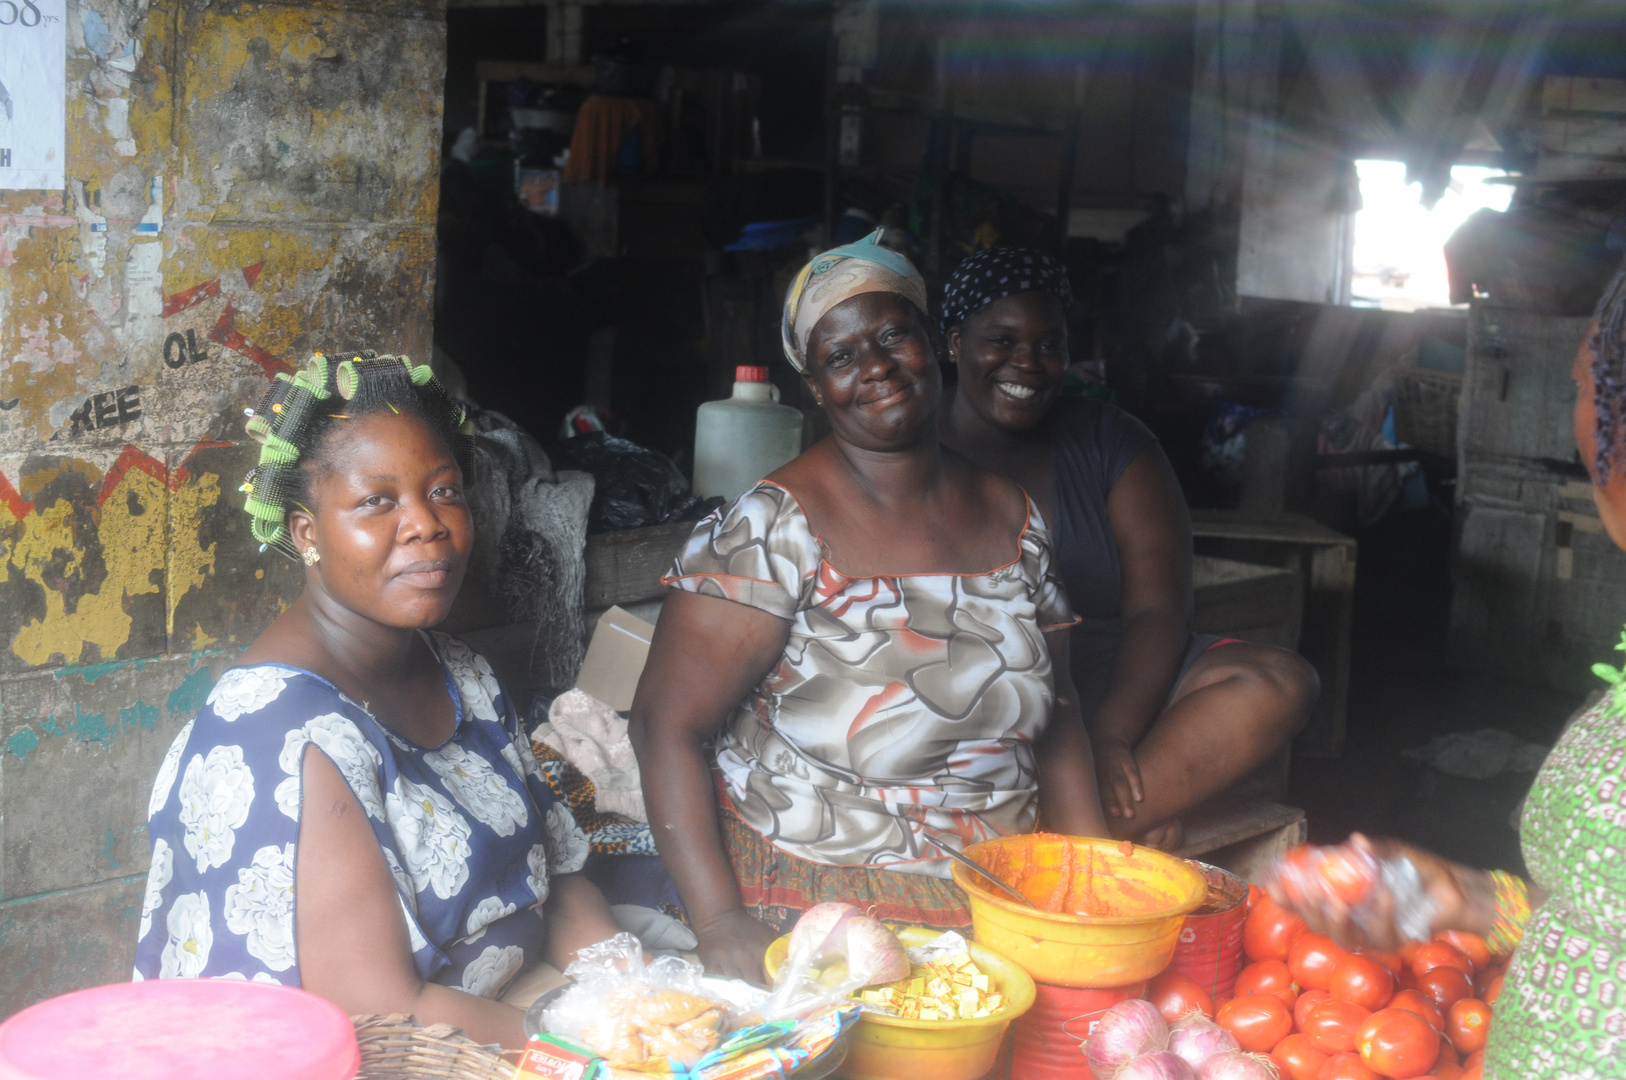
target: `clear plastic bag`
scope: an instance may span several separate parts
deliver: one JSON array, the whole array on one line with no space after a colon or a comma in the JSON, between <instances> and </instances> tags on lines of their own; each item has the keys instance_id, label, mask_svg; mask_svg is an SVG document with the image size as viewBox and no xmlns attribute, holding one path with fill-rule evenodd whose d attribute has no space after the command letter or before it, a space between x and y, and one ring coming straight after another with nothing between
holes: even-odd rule
<instances>
[{"instance_id":1,"label":"clear plastic bag","mask_svg":"<svg viewBox=\"0 0 1626 1080\"><path fill-rule=\"evenodd\" d=\"M1295 907L1318 906L1329 901L1347 907L1354 922L1364 930L1377 931L1382 918L1374 902L1380 887L1391 895L1393 907L1389 917L1396 929L1413 940L1429 940L1436 904L1426 893L1417 867L1406 856L1381 857L1362 847L1347 842L1339 845L1323 846L1301 845L1274 862L1264 873L1264 884L1274 883Z\"/></svg>"},{"instance_id":2,"label":"clear plastic bag","mask_svg":"<svg viewBox=\"0 0 1626 1080\"><path fill-rule=\"evenodd\" d=\"M761 1010L764 1019L770 1021L801 1019L843 1003L850 1004L851 995L869 983L868 973L850 971L844 958L820 959L815 949L796 942L776 976L771 994Z\"/></svg>"},{"instance_id":3,"label":"clear plastic bag","mask_svg":"<svg viewBox=\"0 0 1626 1080\"><path fill-rule=\"evenodd\" d=\"M652 1072L671 1072L686 1069L717 1048L724 1036L745 1018L704 983L704 968L676 957L662 956L646 965L638 939L624 932L606 941L583 949L565 972L575 984L542 1013L547 1033L563 1036L588 1047L616 1066Z\"/></svg>"},{"instance_id":4,"label":"clear plastic bag","mask_svg":"<svg viewBox=\"0 0 1626 1080\"><path fill-rule=\"evenodd\" d=\"M844 1002L858 989L908 976L909 962L900 942L888 927L849 904L826 901L804 912L791 933L787 958L775 977L773 989L762 1010L766 1020L800 1019Z\"/></svg>"}]
</instances>

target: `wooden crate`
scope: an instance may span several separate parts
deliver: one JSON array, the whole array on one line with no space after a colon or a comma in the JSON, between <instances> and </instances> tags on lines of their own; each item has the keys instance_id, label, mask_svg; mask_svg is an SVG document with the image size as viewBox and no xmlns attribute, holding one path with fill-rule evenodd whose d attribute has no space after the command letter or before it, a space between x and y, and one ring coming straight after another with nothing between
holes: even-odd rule
<instances>
[{"instance_id":1,"label":"wooden crate","mask_svg":"<svg viewBox=\"0 0 1626 1080\"><path fill-rule=\"evenodd\" d=\"M1458 497L1452 560L1452 599L1448 661L1461 670L1511 676L1566 691L1584 693L1596 685L1590 664L1615 659L1621 613L1626 611L1626 555L1610 542L1592 500L1591 485L1578 465L1571 417L1575 394L1569 371L1590 319L1546 315L1480 305L1471 314L1461 420Z\"/></svg>"},{"instance_id":2,"label":"wooden crate","mask_svg":"<svg viewBox=\"0 0 1626 1080\"><path fill-rule=\"evenodd\" d=\"M1307 822L1304 810L1271 802L1226 794L1219 796L1196 808L1185 817L1185 844L1175 853L1182 857L1197 859L1225 869L1248 881L1254 880L1260 871L1278 856L1306 840Z\"/></svg>"},{"instance_id":3,"label":"wooden crate","mask_svg":"<svg viewBox=\"0 0 1626 1080\"><path fill-rule=\"evenodd\" d=\"M1299 574L1281 567L1247 563L1198 554L1193 562L1193 627L1196 632L1231 637L1292 650L1297 648L1302 621L1303 589Z\"/></svg>"},{"instance_id":4,"label":"wooden crate","mask_svg":"<svg viewBox=\"0 0 1626 1080\"><path fill-rule=\"evenodd\" d=\"M1335 757L1341 754L1346 729L1351 624L1357 549L1356 541L1303 515L1289 513L1257 514L1226 510L1194 510L1191 515L1197 552L1292 570L1299 576L1304 592L1303 617L1297 651L1316 668L1321 678L1321 693L1311 719L1296 743L1299 752L1316 757Z\"/></svg>"},{"instance_id":5,"label":"wooden crate","mask_svg":"<svg viewBox=\"0 0 1626 1080\"><path fill-rule=\"evenodd\" d=\"M1543 82L1540 117L1525 134L1537 144L1536 178L1545 180L1626 179L1626 80L1547 75Z\"/></svg>"}]
</instances>

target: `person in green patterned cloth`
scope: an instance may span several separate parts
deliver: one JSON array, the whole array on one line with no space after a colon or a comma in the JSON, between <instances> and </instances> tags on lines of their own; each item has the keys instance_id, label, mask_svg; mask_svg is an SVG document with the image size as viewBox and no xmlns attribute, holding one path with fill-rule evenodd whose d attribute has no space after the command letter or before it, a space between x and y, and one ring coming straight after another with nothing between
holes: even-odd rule
<instances>
[{"instance_id":1,"label":"person in green patterned cloth","mask_svg":"<svg viewBox=\"0 0 1626 1080\"><path fill-rule=\"evenodd\" d=\"M1379 854L1406 854L1418 868L1436 908L1433 930L1460 929L1483 935L1495 952L1513 952L1483 1057L1483 1080L1599 1080L1626 1076L1626 681L1619 672L1598 664L1599 673L1616 686L1614 692L1571 724L1543 765L1525 803L1520 829L1523 856L1532 876L1528 882L1501 871L1478 871L1396 842L1351 838ZM1616 544L1626 550L1626 270L1611 281L1576 360L1573 375L1578 391L1574 417L1576 441L1593 480L1593 495L1605 530ZM1403 938L1393 925L1356 927L1347 909L1329 905L1310 909L1294 906L1311 928L1347 943L1393 949ZM1287 897L1271 890L1279 904Z\"/></svg>"}]
</instances>

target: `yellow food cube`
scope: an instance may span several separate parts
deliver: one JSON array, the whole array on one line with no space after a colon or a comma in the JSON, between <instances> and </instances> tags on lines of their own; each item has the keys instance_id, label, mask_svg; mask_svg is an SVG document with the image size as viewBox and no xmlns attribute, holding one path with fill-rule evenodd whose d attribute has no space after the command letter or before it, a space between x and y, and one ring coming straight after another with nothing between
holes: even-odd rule
<instances>
[{"instance_id":1,"label":"yellow food cube","mask_svg":"<svg viewBox=\"0 0 1626 1080\"><path fill-rule=\"evenodd\" d=\"M987 995L984 1003L991 1012L996 1012L1003 1008L1003 998L1000 993L995 992Z\"/></svg>"},{"instance_id":2,"label":"yellow food cube","mask_svg":"<svg viewBox=\"0 0 1626 1080\"><path fill-rule=\"evenodd\" d=\"M990 989L990 981L987 975L979 974L971 976L971 986L977 990L985 992Z\"/></svg>"},{"instance_id":3,"label":"yellow food cube","mask_svg":"<svg viewBox=\"0 0 1626 1080\"><path fill-rule=\"evenodd\" d=\"M908 980L908 984L907 995L914 997L919 997L925 993L926 981L923 977L913 977Z\"/></svg>"}]
</instances>

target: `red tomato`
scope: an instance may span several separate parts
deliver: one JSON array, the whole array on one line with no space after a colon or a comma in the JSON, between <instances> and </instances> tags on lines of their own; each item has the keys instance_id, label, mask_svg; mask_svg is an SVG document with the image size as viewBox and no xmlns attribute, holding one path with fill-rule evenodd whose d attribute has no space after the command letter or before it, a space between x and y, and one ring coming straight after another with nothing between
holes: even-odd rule
<instances>
[{"instance_id":1,"label":"red tomato","mask_svg":"<svg viewBox=\"0 0 1626 1080\"><path fill-rule=\"evenodd\" d=\"M1196 1008L1212 1020L1215 1008L1211 997L1194 979L1178 973L1166 971L1152 980L1147 987L1144 997L1156 1006L1167 1021L1172 1023Z\"/></svg>"},{"instance_id":2,"label":"red tomato","mask_svg":"<svg viewBox=\"0 0 1626 1080\"><path fill-rule=\"evenodd\" d=\"M1271 1056L1279 1061L1284 1080L1317 1080L1317 1073L1329 1056L1315 1045L1308 1035L1298 1033L1287 1036L1273 1050Z\"/></svg>"},{"instance_id":3,"label":"red tomato","mask_svg":"<svg viewBox=\"0 0 1626 1080\"><path fill-rule=\"evenodd\" d=\"M1302 988L1328 990L1333 970L1348 954L1325 935L1306 933L1293 943L1287 957L1287 964L1292 975Z\"/></svg>"},{"instance_id":4,"label":"red tomato","mask_svg":"<svg viewBox=\"0 0 1626 1080\"><path fill-rule=\"evenodd\" d=\"M1269 959L1285 960L1294 941L1307 932L1307 927L1299 916L1276 905L1266 896L1250 912L1244 925L1243 950L1249 960L1254 961Z\"/></svg>"},{"instance_id":5,"label":"red tomato","mask_svg":"<svg viewBox=\"0 0 1626 1080\"><path fill-rule=\"evenodd\" d=\"M1278 997L1270 994L1257 994L1236 998L1220 1007L1215 1021L1235 1037L1243 1050L1265 1054L1291 1032L1292 1019L1286 1007Z\"/></svg>"},{"instance_id":6,"label":"red tomato","mask_svg":"<svg viewBox=\"0 0 1626 1080\"><path fill-rule=\"evenodd\" d=\"M1405 965L1409 967L1417 951L1423 943L1415 940L1407 940L1400 945L1395 951L1400 955Z\"/></svg>"},{"instance_id":7,"label":"red tomato","mask_svg":"<svg viewBox=\"0 0 1626 1080\"><path fill-rule=\"evenodd\" d=\"M1346 905L1353 906L1365 899L1377 881L1376 864L1357 850L1344 845L1323 848L1323 859L1319 871L1321 881L1328 891Z\"/></svg>"},{"instance_id":8,"label":"red tomato","mask_svg":"<svg viewBox=\"0 0 1626 1080\"><path fill-rule=\"evenodd\" d=\"M1452 1045L1448 1037L1442 1034L1440 1038L1440 1050L1433 1071L1437 1073L1448 1065L1460 1069L1461 1056Z\"/></svg>"},{"instance_id":9,"label":"red tomato","mask_svg":"<svg viewBox=\"0 0 1626 1080\"><path fill-rule=\"evenodd\" d=\"M1444 1031L1444 1016L1442 1011L1428 998L1416 990L1402 990L1395 994L1388 1007L1416 1012L1426 1020L1438 1031Z\"/></svg>"},{"instance_id":10,"label":"red tomato","mask_svg":"<svg viewBox=\"0 0 1626 1080\"><path fill-rule=\"evenodd\" d=\"M1378 961L1390 970L1392 974L1398 977L1402 970L1406 967L1406 963L1399 952L1386 950L1371 949L1362 947L1353 950L1354 953L1365 956L1369 956Z\"/></svg>"},{"instance_id":11,"label":"red tomato","mask_svg":"<svg viewBox=\"0 0 1626 1080\"><path fill-rule=\"evenodd\" d=\"M1304 1033L1309 1035L1317 1047L1330 1054L1350 1052L1356 1048L1359 1029L1370 1015L1370 1011L1354 1003L1334 998L1318 1005L1308 1012L1304 1025Z\"/></svg>"},{"instance_id":12,"label":"red tomato","mask_svg":"<svg viewBox=\"0 0 1626 1080\"><path fill-rule=\"evenodd\" d=\"M1463 1066L1464 1070L1477 1069L1483 1069L1484 1050L1479 1050L1473 1052L1466 1057L1463 1062Z\"/></svg>"},{"instance_id":13,"label":"red tomato","mask_svg":"<svg viewBox=\"0 0 1626 1080\"><path fill-rule=\"evenodd\" d=\"M1369 1010L1383 1009L1394 995L1394 978L1390 969L1374 957L1350 954L1341 959L1334 968L1327 989L1335 997L1354 1002Z\"/></svg>"},{"instance_id":14,"label":"red tomato","mask_svg":"<svg viewBox=\"0 0 1626 1080\"><path fill-rule=\"evenodd\" d=\"M1442 967L1430 970L1419 976L1417 989L1443 1011L1455 1002L1472 996L1472 986L1467 975L1454 967Z\"/></svg>"},{"instance_id":15,"label":"red tomato","mask_svg":"<svg viewBox=\"0 0 1626 1080\"><path fill-rule=\"evenodd\" d=\"M1238 974L1235 985L1235 996L1240 997L1254 994L1267 993L1277 996L1291 1010L1300 994L1285 963L1278 960L1262 960L1249 965Z\"/></svg>"},{"instance_id":16,"label":"red tomato","mask_svg":"<svg viewBox=\"0 0 1626 1080\"><path fill-rule=\"evenodd\" d=\"M1437 1063L1435 1068L1429 1075L1435 1080L1460 1080L1463 1075L1462 1065L1451 1063Z\"/></svg>"},{"instance_id":17,"label":"red tomato","mask_svg":"<svg viewBox=\"0 0 1626 1080\"><path fill-rule=\"evenodd\" d=\"M1357 1039L1357 1048L1364 1064L1383 1076L1404 1080L1424 1074L1436 1063L1440 1048L1439 1033L1423 1018L1415 1013L1399 1009L1385 1009L1372 1014L1361 1026Z\"/></svg>"},{"instance_id":18,"label":"red tomato","mask_svg":"<svg viewBox=\"0 0 1626 1080\"><path fill-rule=\"evenodd\" d=\"M1358 1054L1350 1052L1333 1055L1325 1061L1317 1075L1316 1080L1380 1080L1364 1063Z\"/></svg>"},{"instance_id":19,"label":"red tomato","mask_svg":"<svg viewBox=\"0 0 1626 1080\"><path fill-rule=\"evenodd\" d=\"M1263 901L1268 900L1268 893L1258 885L1250 883L1248 886L1248 894L1246 910L1250 912Z\"/></svg>"},{"instance_id":20,"label":"red tomato","mask_svg":"<svg viewBox=\"0 0 1626 1080\"><path fill-rule=\"evenodd\" d=\"M1451 945L1469 959L1475 972L1482 971L1492 963L1492 956L1488 945L1483 938L1470 932L1454 930L1447 930L1436 933L1434 940Z\"/></svg>"},{"instance_id":21,"label":"red tomato","mask_svg":"<svg viewBox=\"0 0 1626 1080\"><path fill-rule=\"evenodd\" d=\"M1447 1013L1445 1033L1457 1051L1467 1054L1483 1049L1492 1019L1492 1009L1486 1002L1470 997L1452 1003Z\"/></svg>"},{"instance_id":22,"label":"red tomato","mask_svg":"<svg viewBox=\"0 0 1626 1080\"><path fill-rule=\"evenodd\" d=\"M1396 982L1397 988L1402 990L1409 989L1416 989L1417 980L1409 965L1402 968L1396 978Z\"/></svg>"},{"instance_id":23,"label":"red tomato","mask_svg":"<svg viewBox=\"0 0 1626 1080\"><path fill-rule=\"evenodd\" d=\"M1414 955L1410 965L1414 974L1420 979L1428 971L1443 966L1455 967L1470 979L1474 973L1474 966L1471 960L1451 944L1441 941L1432 941L1419 946Z\"/></svg>"},{"instance_id":24,"label":"red tomato","mask_svg":"<svg viewBox=\"0 0 1626 1080\"><path fill-rule=\"evenodd\" d=\"M1466 1064L1462 1067L1462 1071L1458 1074L1458 1080L1483 1080L1483 1068L1482 1063L1475 1065L1470 1065Z\"/></svg>"},{"instance_id":25,"label":"red tomato","mask_svg":"<svg viewBox=\"0 0 1626 1080\"><path fill-rule=\"evenodd\" d=\"M1476 973L1473 979L1473 983L1475 990L1475 996L1484 999L1484 993L1495 978L1505 973L1505 966L1492 963Z\"/></svg>"},{"instance_id":26,"label":"red tomato","mask_svg":"<svg viewBox=\"0 0 1626 1080\"><path fill-rule=\"evenodd\" d=\"M1480 997L1489 1005L1494 1006L1498 1001L1504 985L1504 973L1497 973L1489 982Z\"/></svg>"},{"instance_id":27,"label":"red tomato","mask_svg":"<svg viewBox=\"0 0 1626 1080\"><path fill-rule=\"evenodd\" d=\"M1332 999L1330 993L1324 990L1309 990L1302 992L1294 1006L1293 1011L1296 1031L1303 1031L1307 1015L1316 1005Z\"/></svg>"}]
</instances>

